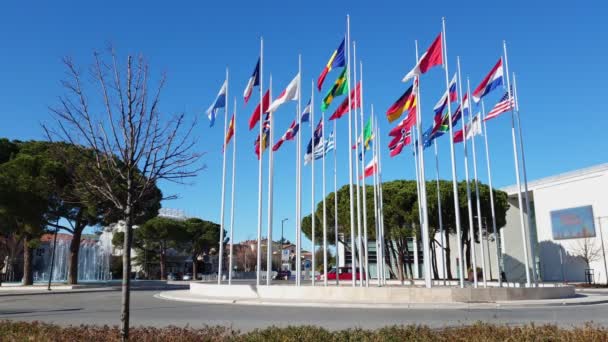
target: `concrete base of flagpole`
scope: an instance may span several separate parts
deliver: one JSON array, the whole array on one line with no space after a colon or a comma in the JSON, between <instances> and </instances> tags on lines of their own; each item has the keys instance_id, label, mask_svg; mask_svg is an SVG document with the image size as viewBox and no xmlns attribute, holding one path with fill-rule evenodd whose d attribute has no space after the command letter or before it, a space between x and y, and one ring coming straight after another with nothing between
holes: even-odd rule
<instances>
[{"instance_id":1,"label":"concrete base of flagpole","mask_svg":"<svg viewBox=\"0 0 608 342\"><path fill-rule=\"evenodd\" d=\"M187 299L189 296L198 300L207 298L211 302L215 301L233 303L245 301L262 303L266 302L321 303L341 303L361 305L372 305L381 304L394 305L452 303L497 303L505 301L516 301L558 299L575 297L575 287L553 284L544 286L528 288L524 287L499 287L477 288L442 287L428 288L412 286L392 286L363 288L346 286L334 286L322 287L283 285L259 286L248 284L219 285L215 284L192 282L189 291L184 291L181 296Z\"/></svg>"}]
</instances>

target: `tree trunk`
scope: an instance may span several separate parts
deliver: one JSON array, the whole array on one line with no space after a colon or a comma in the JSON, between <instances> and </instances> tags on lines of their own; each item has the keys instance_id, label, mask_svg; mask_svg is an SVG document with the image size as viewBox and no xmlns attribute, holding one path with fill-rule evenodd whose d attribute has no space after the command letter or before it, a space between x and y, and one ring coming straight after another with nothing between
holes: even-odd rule
<instances>
[{"instance_id":1,"label":"tree trunk","mask_svg":"<svg viewBox=\"0 0 608 342\"><path fill-rule=\"evenodd\" d=\"M396 278L396 276L392 266L390 255L390 252L388 244L387 244L385 240L384 247L384 252L385 262L388 266L390 280Z\"/></svg>"},{"instance_id":2,"label":"tree trunk","mask_svg":"<svg viewBox=\"0 0 608 342\"><path fill-rule=\"evenodd\" d=\"M408 277L409 278L411 283L413 282L413 278L412 263L411 261L409 247L407 239L405 239L404 247L405 249L405 255L407 255L408 262L406 263L407 265L407 271L409 272Z\"/></svg>"},{"instance_id":3,"label":"tree trunk","mask_svg":"<svg viewBox=\"0 0 608 342\"><path fill-rule=\"evenodd\" d=\"M121 316L121 338L123 342L128 341L129 337L130 304L130 287L131 265L132 226L132 219L131 186L131 178L128 181L128 198L125 213L125 229L124 236L123 259L122 299Z\"/></svg>"},{"instance_id":4,"label":"tree trunk","mask_svg":"<svg viewBox=\"0 0 608 342\"><path fill-rule=\"evenodd\" d=\"M399 254L399 251L395 249L395 247L392 241L391 240L390 246L391 252L393 256L393 258L396 262L397 272L397 276L403 286L404 280L403 269L403 265L402 260ZM397 245L397 249L399 249L399 245Z\"/></svg>"},{"instance_id":5,"label":"tree trunk","mask_svg":"<svg viewBox=\"0 0 608 342\"><path fill-rule=\"evenodd\" d=\"M166 260L166 248L162 246L161 245L160 251L160 255L159 259L160 265L160 280L166 280L165 266Z\"/></svg>"},{"instance_id":6,"label":"tree trunk","mask_svg":"<svg viewBox=\"0 0 608 342\"><path fill-rule=\"evenodd\" d=\"M198 269L197 260L197 254L193 254L192 257L192 266L193 280L197 280Z\"/></svg>"},{"instance_id":7,"label":"tree trunk","mask_svg":"<svg viewBox=\"0 0 608 342\"><path fill-rule=\"evenodd\" d=\"M23 285L33 285L33 271L32 267L33 257L33 249L29 247L30 238L26 236L23 241L24 246L23 269Z\"/></svg>"},{"instance_id":8,"label":"tree trunk","mask_svg":"<svg viewBox=\"0 0 608 342\"><path fill-rule=\"evenodd\" d=\"M82 223L77 220L74 227L73 237L69 247L70 253L68 271L68 275L67 284L77 284L78 280L78 266L79 256L80 242L83 229Z\"/></svg>"},{"instance_id":9,"label":"tree trunk","mask_svg":"<svg viewBox=\"0 0 608 342\"><path fill-rule=\"evenodd\" d=\"M447 279L451 280L453 279L452 275L451 260L451 252L449 234L447 228L444 232L445 236L445 247L444 245L445 250L446 260L445 259L446 267Z\"/></svg>"},{"instance_id":10,"label":"tree trunk","mask_svg":"<svg viewBox=\"0 0 608 342\"><path fill-rule=\"evenodd\" d=\"M430 248L431 252L432 264L433 275L434 279L439 279L438 270L437 261L436 244L434 240L430 242Z\"/></svg>"}]
</instances>

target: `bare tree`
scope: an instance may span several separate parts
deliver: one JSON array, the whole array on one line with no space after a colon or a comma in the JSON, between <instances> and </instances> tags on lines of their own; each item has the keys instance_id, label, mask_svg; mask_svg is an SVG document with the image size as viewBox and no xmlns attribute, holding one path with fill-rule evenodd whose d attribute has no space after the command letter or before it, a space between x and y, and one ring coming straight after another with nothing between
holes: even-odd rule
<instances>
[{"instance_id":1,"label":"bare tree","mask_svg":"<svg viewBox=\"0 0 608 342\"><path fill-rule=\"evenodd\" d=\"M585 262L589 269L592 262L600 260L602 256L602 252L600 247L595 243L595 238L585 237L580 239L575 247L572 248L572 255L581 259Z\"/></svg>"},{"instance_id":2,"label":"bare tree","mask_svg":"<svg viewBox=\"0 0 608 342\"><path fill-rule=\"evenodd\" d=\"M69 57L63 59L67 72L67 79L61 82L67 93L59 98L59 104L51 108L58 125L52 128L44 127L50 140L54 138L91 149L94 155L93 172L84 183L91 192L108 201L120 212L125 223L123 258L122 303L121 317L123 342L129 339L129 319L132 230L144 201L156 188L156 184L161 180L182 183L205 168L199 162L201 154L194 151L196 139L192 136L196 121L187 124L184 113L168 117L163 115L159 107L161 93L165 84L166 75L161 76L155 89L149 88L150 78L149 66L143 56L127 56L125 67L120 65L114 49L110 48L108 57L94 52L94 62L87 70L91 73L84 75Z\"/></svg>"}]
</instances>

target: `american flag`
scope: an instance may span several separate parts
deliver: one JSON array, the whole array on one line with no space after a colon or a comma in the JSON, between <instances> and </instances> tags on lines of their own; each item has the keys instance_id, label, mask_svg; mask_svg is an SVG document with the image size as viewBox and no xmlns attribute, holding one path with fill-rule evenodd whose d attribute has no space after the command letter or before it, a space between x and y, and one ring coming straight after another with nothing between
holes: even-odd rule
<instances>
[{"instance_id":1,"label":"american flag","mask_svg":"<svg viewBox=\"0 0 608 342\"><path fill-rule=\"evenodd\" d=\"M500 115L501 114L510 110L514 107L514 101L512 96L509 100L509 94L507 91L505 94L493 108L488 113L484 120L485 121L492 119Z\"/></svg>"}]
</instances>

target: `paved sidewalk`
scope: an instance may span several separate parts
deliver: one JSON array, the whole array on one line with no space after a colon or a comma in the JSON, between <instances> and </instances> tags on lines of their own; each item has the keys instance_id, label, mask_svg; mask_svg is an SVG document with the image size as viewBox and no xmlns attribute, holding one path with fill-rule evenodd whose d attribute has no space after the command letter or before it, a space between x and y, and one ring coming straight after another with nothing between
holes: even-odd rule
<instances>
[{"instance_id":1,"label":"paved sidewalk","mask_svg":"<svg viewBox=\"0 0 608 342\"><path fill-rule=\"evenodd\" d=\"M577 290L577 296L572 298L539 300L501 301L493 303L412 303L405 304L381 303L360 301L355 303L334 301L314 302L259 299L239 298L226 299L228 298L209 297L194 293L187 290L162 291L156 296L163 299L184 302L189 302L211 304L228 304L249 305L303 307L336 308L390 309L402 309L406 308L413 309L477 309L500 308L544 307L559 306L587 305L608 303L608 291L604 294L586 293Z\"/></svg>"}]
</instances>

